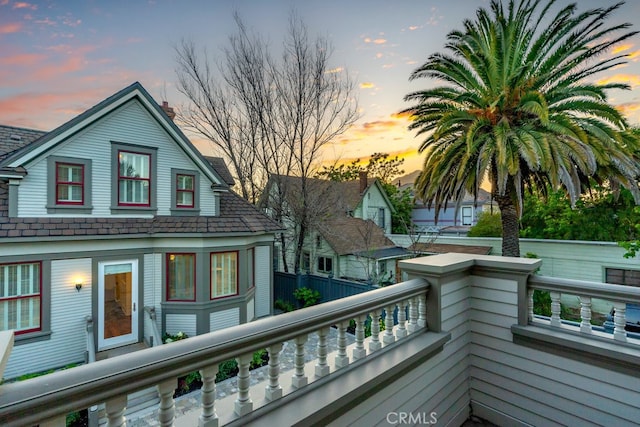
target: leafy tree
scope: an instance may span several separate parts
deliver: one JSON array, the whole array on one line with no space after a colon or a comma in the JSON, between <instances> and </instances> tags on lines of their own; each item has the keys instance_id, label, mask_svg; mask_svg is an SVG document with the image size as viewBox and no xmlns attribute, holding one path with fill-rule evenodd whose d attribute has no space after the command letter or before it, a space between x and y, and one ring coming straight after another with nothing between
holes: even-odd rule
<instances>
[{"instance_id":1,"label":"leafy tree","mask_svg":"<svg viewBox=\"0 0 640 427\"><path fill-rule=\"evenodd\" d=\"M404 159L400 159L398 156L391 158L388 153L374 153L368 160L367 164L363 164L359 158L347 164L336 164L328 166L323 166L322 170L318 173L318 177L340 182L358 179L360 172L366 172L368 177L377 178L381 183L386 194L394 208L394 212L392 212L392 233L402 234L406 234L411 220L411 213L414 205L412 196L410 190L406 189L401 191L390 181L404 173L402 166Z\"/></svg>"},{"instance_id":2,"label":"leafy tree","mask_svg":"<svg viewBox=\"0 0 640 427\"><path fill-rule=\"evenodd\" d=\"M367 172L367 176L378 179L383 183L390 184L393 179L403 174L402 164L404 163L404 159L400 159L398 156L390 158L388 153L373 153L366 164L362 164L361 159L356 159L347 164L335 164L328 166L323 166L321 170L317 175L319 178L323 178L335 181L346 181L358 179L360 172Z\"/></svg>"},{"instance_id":3,"label":"leafy tree","mask_svg":"<svg viewBox=\"0 0 640 427\"><path fill-rule=\"evenodd\" d=\"M492 213L488 211L484 211L479 214L476 224L469 229L468 236L471 237L501 237L502 233L501 218L499 213Z\"/></svg>"},{"instance_id":4,"label":"leafy tree","mask_svg":"<svg viewBox=\"0 0 640 427\"><path fill-rule=\"evenodd\" d=\"M474 20L464 20L464 30L449 32L445 48L448 53L436 53L411 74L411 79L428 78L445 84L408 94L404 99L416 103L406 110L413 118L410 128L425 136L418 150L426 154L422 172L416 182L416 194L438 213L450 199L459 203L467 192L476 197L484 180L488 179L502 216L502 255L519 256L519 223L525 189L534 185L540 188L565 189L573 204L592 180L601 183L608 181L630 189L637 201L640 195L635 178L640 172L635 154L639 140L627 130L625 118L607 102L607 93L612 89L629 89L629 85L614 83L591 83L595 74L623 64L625 55L605 55L617 44L635 35L628 24L608 26L605 20L623 4L578 12L576 3L556 8L553 1L528 0L503 2L492 0L489 9L479 8Z\"/></svg>"},{"instance_id":5,"label":"leafy tree","mask_svg":"<svg viewBox=\"0 0 640 427\"><path fill-rule=\"evenodd\" d=\"M573 208L565 193L558 191L552 192L547 190L547 196L543 198L538 190L525 196L521 235L522 237L552 239L600 241L628 241L634 239L639 235L636 226L640 221L640 213L636 208L634 200L630 192L624 189L614 191L608 187L594 185L590 193L582 195Z\"/></svg>"}]
</instances>

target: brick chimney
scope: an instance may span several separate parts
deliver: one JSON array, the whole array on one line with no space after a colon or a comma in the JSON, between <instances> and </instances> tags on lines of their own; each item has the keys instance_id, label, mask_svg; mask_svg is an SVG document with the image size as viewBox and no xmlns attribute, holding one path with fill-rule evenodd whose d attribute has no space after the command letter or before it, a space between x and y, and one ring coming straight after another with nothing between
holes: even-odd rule
<instances>
[{"instance_id":1,"label":"brick chimney","mask_svg":"<svg viewBox=\"0 0 640 427\"><path fill-rule=\"evenodd\" d=\"M367 172L365 171L360 171L359 174L359 181L360 183L359 188L361 195L367 189L368 185Z\"/></svg>"},{"instance_id":2,"label":"brick chimney","mask_svg":"<svg viewBox=\"0 0 640 427\"><path fill-rule=\"evenodd\" d=\"M167 115L173 121L176 115L172 107L170 107L167 101L163 101L161 107L161 108Z\"/></svg>"}]
</instances>

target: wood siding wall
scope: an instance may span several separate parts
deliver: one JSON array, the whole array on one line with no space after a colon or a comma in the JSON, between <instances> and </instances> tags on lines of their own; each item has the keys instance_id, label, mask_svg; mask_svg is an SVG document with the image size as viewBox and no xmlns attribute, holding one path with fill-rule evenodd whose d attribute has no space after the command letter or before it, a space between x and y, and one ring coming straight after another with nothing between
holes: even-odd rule
<instances>
[{"instance_id":1,"label":"wood siding wall","mask_svg":"<svg viewBox=\"0 0 640 427\"><path fill-rule=\"evenodd\" d=\"M171 168L197 170L195 165L161 127L137 101L132 101L114 112L105 119L97 122L58 146L49 155L92 159L92 193L93 216L107 217L111 215L111 141L157 148L157 182L152 182L157 200L157 215L170 215L171 193ZM47 159L43 158L28 167L29 174L23 179L19 187L18 217L39 217L56 216L47 212ZM213 193L210 189L212 182L200 173L200 215L213 215L215 203Z\"/></svg>"},{"instance_id":2,"label":"wood siding wall","mask_svg":"<svg viewBox=\"0 0 640 427\"><path fill-rule=\"evenodd\" d=\"M255 316L259 318L260 317L271 315L272 294L271 296L272 283L271 264L271 252L269 246L257 246L254 251L255 261Z\"/></svg>"},{"instance_id":3,"label":"wood siding wall","mask_svg":"<svg viewBox=\"0 0 640 427\"><path fill-rule=\"evenodd\" d=\"M485 277L474 277L470 303L472 339L470 347L470 374L471 398L478 412L480 416L491 417L491 408L531 425L546 426L581 425L637 426L640 419L640 382L635 378L607 370L599 367L517 345L512 342L511 325L517 323L517 295L515 282ZM506 418L494 415L493 422L502 425L508 422Z\"/></svg>"},{"instance_id":4,"label":"wood siding wall","mask_svg":"<svg viewBox=\"0 0 640 427\"><path fill-rule=\"evenodd\" d=\"M179 332L183 332L189 336L197 336L196 323L196 314L172 314L166 313L166 332L169 334L176 334Z\"/></svg>"},{"instance_id":5,"label":"wood siding wall","mask_svg":"<svg viewBox=\"0 0 640 427\"><path fill-rule=\"evenodd\" d=\"M209 318L210 320L210 330L211 332L234 326L240 325L240 311L238 307L235 308L219 311L210 314Z\"/></svg>"},{"instance_id":6,"label":"wood siding wall","mask_svg":"<svg viewBox=\"0 0 640 427\"><path fill-rule=\"evenodd\" d=\"M92 281L92 262L90 258L77 258L79 259L59 260L51 261L51 331L53 331L48 339L27 344L16 343L12 351L4 374L4 378L12 378L27 373L43 371L42 361L47 360L46 368L59 367L74 363L84 363L87 345L85 316L91 316ZM80 292L76 291L74 284L76 278L82 278L83 286Z\"/></svg>"},{"instance_id":7,"label":"wood siding wall","mask_svg":"<svg viewBox=\"0 0 640 427\"><path fill-rule=\"evenodd\" d=\"M436 425L446 425L451 422L453 426L460 425L468 416L468 409L470 401L468 392L469 382L469 344L471 340L471 333L469 327L469 278L461 278L442 287L442 318L443 330L451 332L452 338L445 346L443 351L432 358L427 362L408 372L380 392L368 398L349 412L334 421L331 425L336 427L345 425L388 426L392 424L386 419L389 413L409 413L414 416L429 417L433 411L438 421Z\"/></svg>"},{"instance_id":8,"label":"wood siding wall","mask_svg":"<svg viewBox=\"0 0 640 427\"><path fill-rule=\"evenodd\" d=\"M158 253L144 255L144 306L155 307L156 317L156 325L158 330L162 335L162 288L162 254ZM144 339L149 343L149 338L153 336L153 332L148 313L144 312ZM156 345L161 343L153 343Z\"/></svg>"},{"instance_id":9,"label":"wood siding wall","mask_svg":"<svg viewBox=\"0 0 640 427\"><path fill-rule=\"evenodd\" d=\"M637 259L626 259L622 256L626 251L614 242L595 242L531 239L520 239L521 253L524 257L527 253L535 254L543 262L539 274L549 276L601 282L605 280L605 268L616 268L640 270L640 264ZM492 247L490 255L501 255L501 238L493 238L445 237L440 236L434 243L486 246ZM400 246L407 247L412 243L407 235L391 235L389 237Z\"/></svg>"}]
</instances>

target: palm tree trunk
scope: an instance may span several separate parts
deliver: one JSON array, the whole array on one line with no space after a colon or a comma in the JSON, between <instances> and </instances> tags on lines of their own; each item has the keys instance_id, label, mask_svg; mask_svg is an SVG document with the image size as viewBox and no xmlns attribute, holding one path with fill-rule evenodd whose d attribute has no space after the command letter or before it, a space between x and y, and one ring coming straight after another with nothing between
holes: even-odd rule
<instances>
[{"instance_id":1,"label":"palm tree trunk","mask_svg":"<svg viewBox=\"0 0 640 427\"><path fill-rule=\"evenodd\" d=\"M503 195L494 194L494 199L497 203L500 210L502 226L502 256L520 257L519 238L519 217L513 200L509 194Z\"/></svg>"}]
</instances>

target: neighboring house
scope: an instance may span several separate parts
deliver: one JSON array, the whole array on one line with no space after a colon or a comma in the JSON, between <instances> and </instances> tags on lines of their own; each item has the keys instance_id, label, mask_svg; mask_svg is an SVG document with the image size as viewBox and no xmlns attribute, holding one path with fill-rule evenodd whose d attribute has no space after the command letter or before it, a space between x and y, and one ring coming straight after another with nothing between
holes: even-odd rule
<instances>
[{"instance_id":1,"label":"neighboring house","mask_svg":"<svg viewBox=\"0 0 640 427\"><path fill-rule=\"evenodd\" d=\"M431 231L437 231L441 234L459 234L466 235L470 228L477 223L478 217L480 213L491 209L491 194L481 188L475 201L471 194L466 194L458 206L453 202L448 203L445 209L441 209L439 213L437 223L435 219L435 210L422 202L416 199L412 212L412 220L418 230ZM494 209L497 213L497 208L494 204Z\"/></svg>"},{"instance_id":2,"label":"neighboring house","mask_svg":"<svg viewBox=\"0 0 640 427\"><path fill-rule=\"evenodd\" d=\"M478 217L481 212L491 210L492 205L491 194L484 189L480 189L478 195L477 200L474 201L473 195L467 193L458 206L455 201L451 201L446 205L446 209L439 210L438 221L435 220L435 210L416 198L412 213L411 219L417 230L417 231L453 235L466 235L470 228L477 223ZM392 182L401 190L409 189L414 197L413 186L421 171L415 171L411 173L396 179ZM493 204L494 212L498 211L497 205Z\"/></svg>"},{"instance_id":3,"label":"neighboring house","mask_svg":"<svg viewBox=\"0 0 640 427\"><path fill-rule=\"evenodd\" d=\"M339 182L308 178L305 184L309 189L311 204L317 210L313 223L305 236L300 263L301 271L369 282L396 282L397 275L396 261L407 256L406 249L397 247L385 235L391 232L391 216L393 207L378 179L368 180L366 173L361 173L358 180ZM289 176L271 176L261 204L268 214L274 215L275 210L272 203L280 198L274 196L280 188L285 212L295 209L301 185L301 178ZM283 218L283 224L288 230L286 256L289 269L294 265L293 232L297 225ZM282 260L278 258L277 270L283 270Z\"/></svg>"},{"instance_id":4,"label":"neighboring house","mask_svg":"<svg viewBox=\"0 0 640 427\"><path fill-rule=\"evenodd\" d=\"M191 336L239 324L271 313L273 236L281 227L231 191L232 178L220 158L205 159L139 83L134 83L54 130L43 132L0 125L0 330L15 330L15 345L5 372L7 378L86 360L86 354L150 340L153 335L152 321L145 309L154 307L160 333L184 332Z\"/></svg>"}]
</instances>

